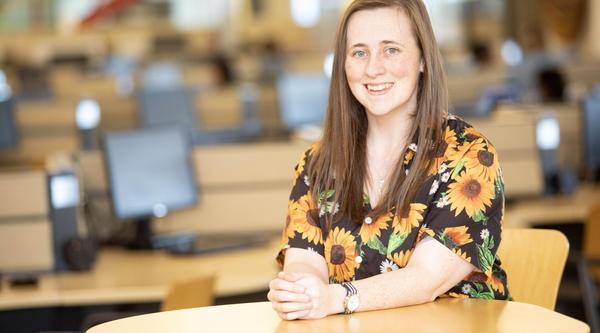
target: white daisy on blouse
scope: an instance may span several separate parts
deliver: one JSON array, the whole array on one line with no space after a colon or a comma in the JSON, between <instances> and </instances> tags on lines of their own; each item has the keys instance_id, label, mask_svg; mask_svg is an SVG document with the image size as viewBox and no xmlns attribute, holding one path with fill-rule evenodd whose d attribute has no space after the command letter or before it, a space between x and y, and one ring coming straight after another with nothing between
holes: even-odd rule
<instances>
[{"instance_id":1,"label":"white daisy on blouse","mask_svg":"<svg viewBox=\"0 0 600 333\"><path fill-rule=\"evenodd\" d=\"M337 202L334 206L330 206L329 213L332 213L334 215L338 212L340 207L338 203ZM333 209L333 213L332 211Z\"/></svg>"},{"instance_id":2,"label":"white daisy on blouse","mask_svg":"<svg viewBox=\"0 0 600 333\"><path fill-rule=\"evenodd\" d=\"M307 175L306 174L303 178L304 183L308 186L310 186L310 184L309 179Z\"/></svg>"},{"instance_id":3,"label":"white daisy on blouse","mask_svg":"<svg viewBox=\"0 0 600 333\"><path fill-rule=\"evenodd\" d=\"M385 273L394 271L399 269L399 268L394 262L389 260L390 259L385 259L380 265L380 271L382 274Z\"/></svg>"},{"instance_id":4,"label":"white daisy on blouse","mask_svg":"<svg viewBox=\"0 0 600 333\"><path fill-rule=\"evenodd\" d=\"M429 194L430 195L432 195L437 192L437 191L439 187L439 182L436 180L434 180L430 189Z\"/></svg>"},{"instance_id":5,"label":"white daisy on blouse","mask_svg":"<svg viewBox=\"0 0 600 333\"><path fill-rule=\"evenodd\" d=\"M465 294L469 294L471 290L471 285L469 284L464 284L462 288L462 292Z\"/></svg>"},{"instance_id":6,"label":"white daisy on blouse","mask_svg":"<svg viewBox=\"0 0 600 333\"><path fill-rule=\"evenodd\" d=\"M489 236L489 230L487 229L483 229L480 234L481 239L484 240L488 238Z\"/></svg>"},{"instance_id":7,"label":"white daisy on blouse","mask_svg":"<svg viewBox=\"0 0 600 333\"><path fill-rule=\"evenodd\" d=\"M448 172L444 173L441 177L441 181L445 183L446 182L450 179L450 172Z\"/></svg>"},{"instance_id":8,"label":"white daisy on blouse","mask_svg":"<svg viewBox=\"0 0 600 333\"><path fill-rule=\"evenodd\" d=\"M442 208L448 205L449 205L449 196L442 194L442 196L436 203L436 207L438 208Z\"/></svg>"},{"instance_id":9,"label":"white daisy on blouse","mask_svg":"<svg viewBox=\"0 0 600 333\"><path fill-rule=\"evenodd\" d=\"M448 168L447 164L443 163L444 164L441 164L438 170L438 174L440 174L444 173L447 169Z\"/></svg>"},{"instance_id":10,"label":"white daisy on blouse","mask_svg":"<svg viewBox=\"0 0 600 333\"><path fill-rule=\"evenodd\" d=\"M411 143L408 148L413 151L416 152L417 152L417 145L415 143Z\"/></svg>"}]
</instances>

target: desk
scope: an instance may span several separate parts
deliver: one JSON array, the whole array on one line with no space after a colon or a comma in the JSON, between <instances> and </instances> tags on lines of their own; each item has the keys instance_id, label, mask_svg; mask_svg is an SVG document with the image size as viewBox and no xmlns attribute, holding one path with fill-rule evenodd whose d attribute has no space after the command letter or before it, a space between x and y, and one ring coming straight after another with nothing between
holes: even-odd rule
<instances>
[{"instance_id":1,"label":"desk","mask_svg":"<svg viewBox=\"0 0 600 333\"><path fill-rule=\"evenodd\" d=\"M446 298L422 305L345 315L331 316L320 320L298 321L281 321L268 302L238 304L190 309L157 313L118 320L102 324L91 328L88 333L180 332L229 332L262 333L273 332L277 333L344 332L504 332L589 332L589 327L582 322L538 306L518 302L490 301L471 299L450 299Z\"/></svg>"},{"instance_id":2,"label":"desk","mask_svg":"<svg viewBox=\"0 0 600 333\"><path fill-rule=\"evenodd\" d=\"M154 302L160 302L165 294L169 285L175 281L197 275L215 274L217 278L215 291L218 298L261 291L267 288L269 282L279 271L275 259L279 242L275 240L264 246L199 256L176 256L160 251L142 251L134 252L121 249L104 249L100 251L98 260L91 272L69 272L44 275L40 277L39 283L37 287L16 288L3 285L0 294L0 310L45 307Z\"/></svg>"},{"instance_id":3,"label":"desk","mask_svg":"<svg viewBox=\"0 0 600 333\"><path fill-rule=\"evenodd\" d=\"M570 195L563 194L559 195L518 201L506 208L505 216L506 226L513 227L529 227L541 224L555 224L570 223L576 221L583 223L587 217L588 211L594 204L600 204L600 185L590 184L583 184L578 188L576 192Z\"/></svg>"}]
</instances>

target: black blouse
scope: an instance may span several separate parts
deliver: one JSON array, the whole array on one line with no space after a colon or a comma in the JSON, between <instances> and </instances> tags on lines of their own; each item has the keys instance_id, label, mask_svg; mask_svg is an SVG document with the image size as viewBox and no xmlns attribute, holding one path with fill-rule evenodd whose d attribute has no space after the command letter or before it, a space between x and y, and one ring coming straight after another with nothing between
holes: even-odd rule
<instances>
[{"instance_id":1,"label":"black blouse","mask_svg":"<svg viewBox=\"0 0 600 333\"><path fill-rule=\"evenodd\" d=\"M317 199L313 197L305 167L318 144L314 145L305 152L295 169L295 179L289 202L286 224L282 237L282 247L277 260L282 265L286 249L292 247L313 251L324 257L327 264L330 282L335 283L360 279L400 269L406 266L418 241L426 236L430 236L476 267L475 271L447 292L444 296L492 299L511 299L507 286L507 279L496 252L500 243L504 206L503 181L496 150L488 140L463 120L450 115L445 131L445 142L414 199L406 216L398 217L391 211L381 216L368 215L372 210L366 193L364 203L365 215L362 225L345 217L331 226L331 230L326 229L325 214L336 214L339 206L333 203L333 190L320 192ZM406 172L410 172L413 155L420 148L413 142L405 152L404 161Z\"/></svg>"}]
</instances>

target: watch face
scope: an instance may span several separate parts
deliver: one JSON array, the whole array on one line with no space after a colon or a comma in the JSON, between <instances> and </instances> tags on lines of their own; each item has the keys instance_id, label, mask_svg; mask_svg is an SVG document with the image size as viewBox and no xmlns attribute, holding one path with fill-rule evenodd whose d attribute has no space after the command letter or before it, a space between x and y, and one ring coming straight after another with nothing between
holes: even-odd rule
<instances>
[{"instance_id":1,"label":"watch face","mask_svg":"<svg viewBox=\"0 0 600 333\"><path fill-rule=\"evenodd\" d=\"M358 308L359 304L359 300L358 295L351 295L349 298L347 305L348 309L349 310L353 312L354 311Z\"/></svg>"}]
</instances>

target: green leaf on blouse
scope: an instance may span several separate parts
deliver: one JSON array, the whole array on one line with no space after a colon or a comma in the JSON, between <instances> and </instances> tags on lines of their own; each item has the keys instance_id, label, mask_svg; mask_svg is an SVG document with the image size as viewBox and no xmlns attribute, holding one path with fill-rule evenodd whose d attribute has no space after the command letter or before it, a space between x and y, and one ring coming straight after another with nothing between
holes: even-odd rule
<instances>
[{"instance_id":1,"label":"green leaf on blouse","mask_svg":"<svg viewBox=\"0 0 600 333\"><path fill-rule=\"evenodd\" d=\"M491 271L493 264L495 259L491 251L493 247L494 242L493 240L493 236L490 236L484 240L483 244L478 244L476 245L478 252L479 258L479 262L481 266L481 270L484 272L488 272Z\"/></svg>"},{"instance_id":2,"label":"green leaf on blouse","mask_svg":"<svg viewBox=\"0 0 600 333\"><path fill-rule=\"evenodd\" d=\"M496 194L499 194L504 192L504 187L501 176L499 175L498 175L495 181L495 190Z\"/></svg>"},{"instance_id":3,"label":"green leaf on blouse","mask_svg":"<svg viewBox=\"0 0 600 333\"><path fill-rule=\"evenodd\" d=\"M462 169L463 169L465 162L465 160L463 159L461 159L458 164L454 169L451 175L451 179L455 179L459 174Z\"/></svg>"},{"instance_id":4,"label":"green leaf on blouse","mask_svg":"<svg viewBox=\"0 0 600 333\"><path fill-rule=\"evenodd\" d=\"M363 193L363 205L365 205L369 203L370 201L370 199L367 193Z\"/></svg>"},{"instance_id":5,"label":"green leaf on blouse","mask_svg":"<svg viewBox=\"0 0 600 333\"><path fill-rule=\"evenodd\" d=\"M472 217L473 221L476 222L483 222L484 225L487 225L488 217L485 215L484 215L482 210L478 210Z\"/></svg>"},{"instance_id":6,"label":"green leaf on blouse","mask_svg":"<svg viewBox=\"0 0 600 333\"><path fill-rule=\"evenodd\" d=\"M469 290L469 295L474 298L485 299L490 300L494 299L494 295L493 291L489 285L476 282L471 283L475 286ZM484 290L484 286L485 286L487 290Z\"/></svg>"},{"instance_id":7,"label":"green leaf on blouse","mask_svg":"<svg viewBox=\"0 0 600 333\"><path fill-rule=\"evenodd\" d=\"M387 255L390 256L393 251L394 251L402 245L407 237L407 235L405 235L398 233L393 233L390 237L387 250Z\"/></svg>"},{"instance_id":8,"label":"green leaf on blouse","mask_svg":"<svg viewBox=\"0 0 600 333\"><path fill-rule=\"evenodd\" d=\"M373 237L367 242L367 246L372 249L377 251L382 255L386 255L386 248L382 243L378 237Z\"/></svg>"}]
</instances>

